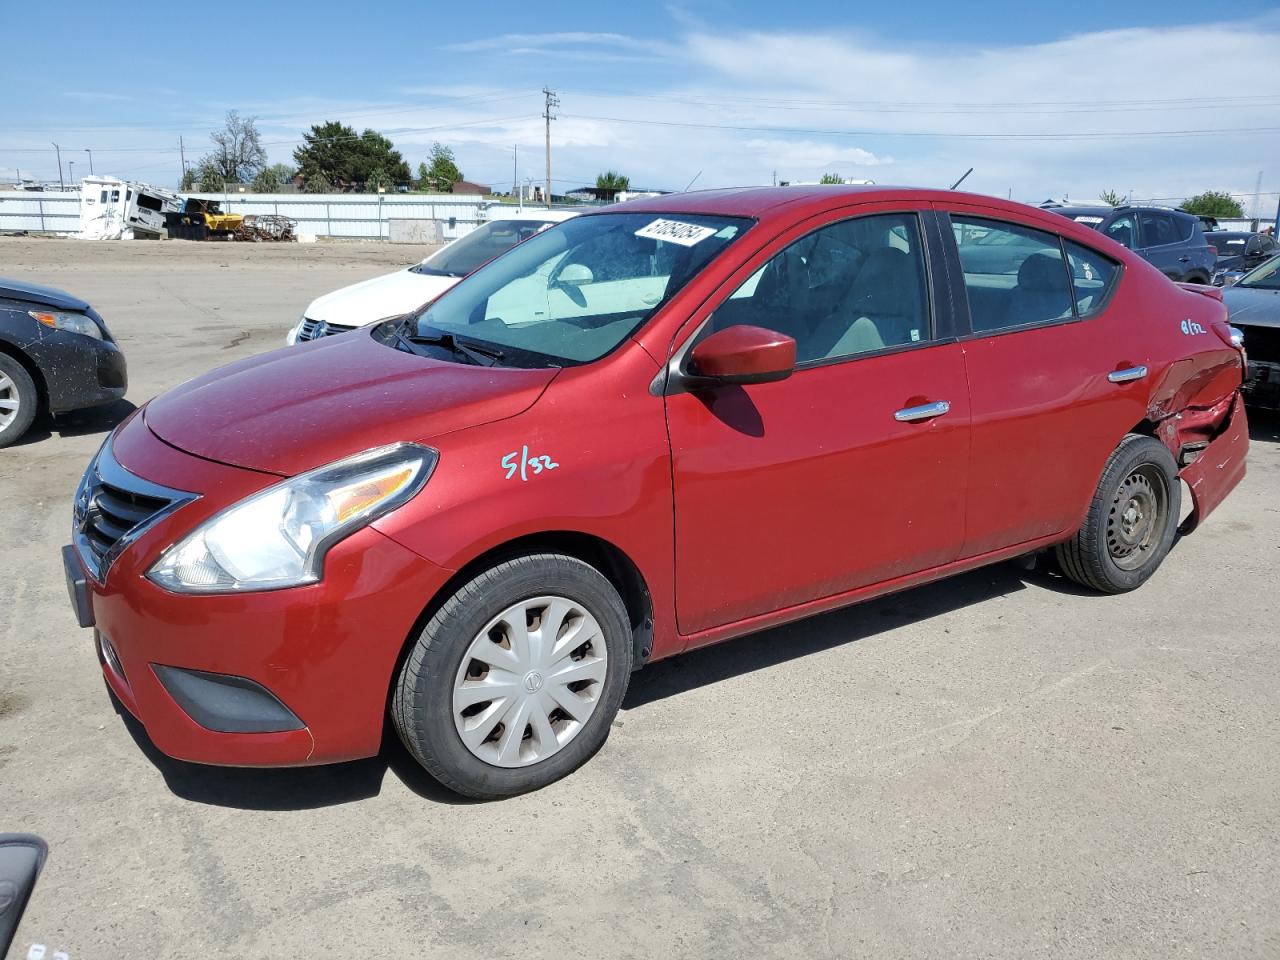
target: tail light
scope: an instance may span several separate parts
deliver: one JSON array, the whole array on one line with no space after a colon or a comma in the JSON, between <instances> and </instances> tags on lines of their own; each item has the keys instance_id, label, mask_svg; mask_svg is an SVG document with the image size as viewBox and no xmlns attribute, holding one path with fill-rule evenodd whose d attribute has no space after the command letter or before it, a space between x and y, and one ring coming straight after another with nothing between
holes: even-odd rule
<instances>
[{"instance_id":1,"label":"tail light","mask_svg":"<svg viewBox=\"0 0 1280 960\"><path fill-rule=\"evenodd\" d=\"M1218 256L1218 251L1215 245L1210 244L1208 248L1211 255L1215 260Z\"/></svg>"}]
</instances>

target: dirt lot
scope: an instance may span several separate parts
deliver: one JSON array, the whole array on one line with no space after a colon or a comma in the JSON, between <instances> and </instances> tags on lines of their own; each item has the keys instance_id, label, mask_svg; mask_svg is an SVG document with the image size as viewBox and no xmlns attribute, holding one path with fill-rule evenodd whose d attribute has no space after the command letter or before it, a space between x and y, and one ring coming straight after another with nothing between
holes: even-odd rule
<instances>
[{"instance_id":1,"label":"dirt lot","mask_svg":"<svg viewBox=\"0 0 1280 960\"><path fill-rule=\"evenodd\" d=\"M196 767L163 759L110 705L86 631L75 628L59 567L74 485L118 411L53 424L0 457L0 828L41 833L53 851L13 953L39 942L79 959L140 957L569 956L628 957L1280 957L1280 599L1280 420L1255 417L1249 477L1202 530L1180 543L1153 582L1128 597L1087 596L1050 576L1003 565L651 667L637 675L608 745L585 769L541 793L497 804L465 804L434 787L393 743L377 759L316 770L244 771ZM92 244L0 238L0 274L53 284L88 298L109 321L128 355L135 404L208 368L277 345L312 296L423 256L422 249L369 245Z\"/></svg>"}]
</instances>

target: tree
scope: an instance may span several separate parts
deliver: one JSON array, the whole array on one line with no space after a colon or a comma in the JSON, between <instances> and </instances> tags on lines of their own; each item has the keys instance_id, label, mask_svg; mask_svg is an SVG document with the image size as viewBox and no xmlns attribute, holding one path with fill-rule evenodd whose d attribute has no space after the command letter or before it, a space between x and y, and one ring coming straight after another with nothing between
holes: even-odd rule
<instances>
[{"instance_id":1,"label":"tree","mask_svg":"<svg viewBox=\"0 0 1280 960\"><path fill-rule=\"evenodd\" d=\"M303 192L314 194L331 192L332 186L330 182L321 174L313 174L305 179L303 186Z\"/></svg>"},{"instance_id":2,"label":"tree","mask_svg":"<svg viewBox=\"0 0 1280 960\"><path fill-rule=\"evenodd\" d=\"M1126 202L1124 196L1113 190L1108 189L1102 192L1099 196L1100 201L1110 206L1115 207L1119 206Z\"/></svg>"},{"instance_id":3,"label":"tree","mask_svg":"<svg viewBox=\"0 0 1280 960\"><path fill-rule=\"evenodd\" d=\"M261 144L254 117L242 118L233 110L228 112L225 125L222 129L212 132L210 137L215 146L213 151L201 158L196 169L216 171L218 182L248 182L267 165L267 154Z\"/></svg>"},{"instance_id":4,"label":"tree","mask_svg":"<svg viewBox=\"0 0 1280 960\"><path fill-rule=\"evenodd\" d=\"M373 193L380 192L390 188L393 184L391 179L387 172L381 168L377 168L369 173L365 181L365 191Z\"/></svg>"},{"instance_id":5,"label":"tree","mask_svg":"<svg viewBox=\"0 0 1280 960\"><path fill-rule=\"evenodd\" d=\"M419 178L430 191L442 193L451 192L453 185L463 179L463 174L457 165L452 149L435 141L429 152L429 165L419 165Z\"/></svg>"},{"instance_id":6,"label":"tree","mask_svg":"<svg viewBox=\"0 0 1280 960\"><path fill-rule=\"evenodd\" d=\"M608 191L614 194L629 189L629 177L612 170L607 170L596 177L596 189L602 191Z\"/></svg>"},{"instance_id":7,"label":"tree","mask_svg":"<svg viewBox=\"0 0 1280 960\"><path fill-rule=\"evenodd\" d=\"M824 173L820 178L819 183L825 185L838 185L844 183L844 179L837 174L831 173Z\"/></svg>"},{"instance_id":8,"label":"tree","mask_svg":"<svg viewBox=\"0 0 1280 960\"><path fill-rule=\"evenodd\" d=\"M320 178L331 184L348 186L366 185L372 173L379 170L393 183L407 183L411 178L410 168L390 140L370 128L359 134L351 127L336 121L329 121L322 124L313 125L310 131L303 134L304 144L295 150L294 159L305 181Z\"/></svg>"},{"instance_id":9,"label":"tree","mask_svg":"<svg viewBox=\"0 0 1280 960\"><path fill-rule=\"evenodd\" d=\"M189 171L192 175L192 181L198 192L214 193L223 191L228 181L219 164L210 156L206 156L199 161L193 171Z\"/></svg>"},{"instance_id":10,"label":"tree","mask_svg":"<svg viewBox=\"0 0 1280 960\"><path fill-rule=\"evenodd\" d=\"M254 178L252 183L253 191L263 193L277 192L282 186L291 182L297 173L296 169L289 164L278 163L261 170Z\"/></svg>"},{"instance_id":11,"label":"tree","mask_svg":"<svg viewBox=\"0 0 1280 960\"><path fill-rule=\"evenodd\" d=\"M1199 195L1187 199L1181 208L1187 212L1200 216L1209 216L1227 218L1239 218L1244 216L1244 210L1241 204L1226 192L1218 191L1207 191Z\"/></svg>"},{"instance_id":12,"label":"tree","mask_svg":"<svg viewBox=\"0 0 1280 960\"><path fill-rule=\"evenodd\" d=\"M184 171L180 184L179 189L185 192L195 190L196 184L196 172L194 168L189 168Z\"/></svg>"}]
</instances>

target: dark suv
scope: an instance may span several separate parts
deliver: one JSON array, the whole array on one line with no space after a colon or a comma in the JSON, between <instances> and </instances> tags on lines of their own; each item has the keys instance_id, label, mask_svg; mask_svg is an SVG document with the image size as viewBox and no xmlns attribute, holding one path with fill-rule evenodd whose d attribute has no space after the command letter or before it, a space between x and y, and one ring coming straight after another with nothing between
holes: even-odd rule
<instances>
[{"instance_id":1,"label":"dark suv","mask_svg":"<svg viewBox=\"0 0 1280 960\"><path fill-rule=\"evenodd\" d=\"M1046 203L1042 207L1098 230L1124 246L1133 250L1175 281L1209 284L1213 275L1216 255L1205 237L1200 220L1192 214L1165 208L1124 205L1118 206L1080 206Z\"/></svg>"}]
</instances>

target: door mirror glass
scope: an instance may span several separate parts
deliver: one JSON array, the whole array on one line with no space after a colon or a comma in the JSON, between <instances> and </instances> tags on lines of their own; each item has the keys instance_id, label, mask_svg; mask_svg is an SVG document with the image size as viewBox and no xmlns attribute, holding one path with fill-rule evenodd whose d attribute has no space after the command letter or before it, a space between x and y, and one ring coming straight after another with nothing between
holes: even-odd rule
<instances>
[{"instance_id":1,"label":"door mirror glass","mask_svg":"<svg viewBox=\"0 0 1280 960\"><path fill-rule=\"evenodd\" d=\"M47 847L43 840L35 836L22 834L0 834L0 958L5 956L16 934L17 928L47 855Z\"/></svg>"},{"instance_id":2,"label":"door mirror glass","mask_svg":"<svg viewBox=\"0 0 1280 960\"><path fill-rule=\"evenodd\" d=\"M794 371L796 359L796 342L792 337L757 326L737 325L712 334L695 346L690 355L690 366L694 381L702 380L728 384L745 384L770 382L785 379Z\"/></svg>"},{"instance_id":3,"label":"door mirror glass","mask_svg":"<svg viewBox=\"0 0 1280 960\"><path fill-rule=\"evenodd\" d=\"M563 286L585 286L594 283L594 275L590 268L582 264L570 262L563 266L556 278L556 282Z\"/></svg>"}]
</instances>

